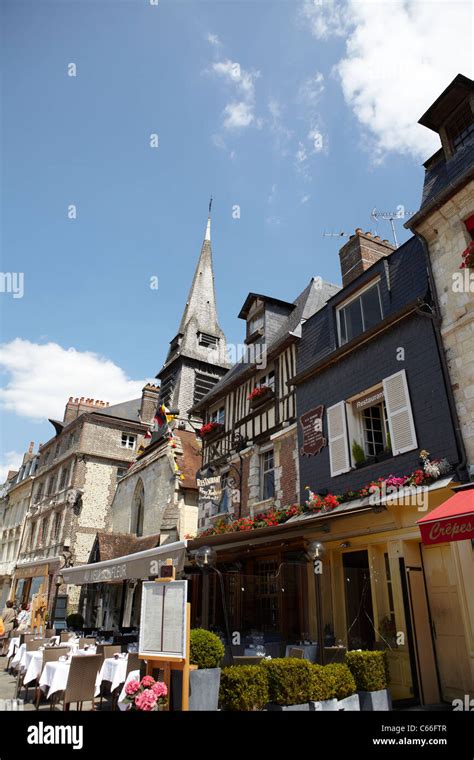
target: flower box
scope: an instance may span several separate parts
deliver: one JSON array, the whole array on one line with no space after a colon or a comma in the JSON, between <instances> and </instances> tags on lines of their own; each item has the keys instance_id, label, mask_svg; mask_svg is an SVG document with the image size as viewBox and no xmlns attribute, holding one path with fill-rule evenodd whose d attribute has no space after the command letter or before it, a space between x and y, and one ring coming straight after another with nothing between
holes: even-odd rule
<instances>
[{"instance_id":1,"label":"flower box","mask_svg":"<svg viewBox=\"0 0 474 760\"><path fill-rule=\"evenodd\" d=\"M331 699L318 701L313 701L309 703L310 707L310 711L338 711L339 709L338 705L338 701L335 697Z\"/></svg>"},{"instance_id":2,"label":"flower box","mask_svg":"<svg viewBox=\"0 0 474 760\"><path fill-rule=\"evenodd\" d=\"M219 692L221 673L221 668L205 668L190 671L189 698L189 711L218 711ZM182 671L173 670L171 674L172 682L172 710L181 711L182 687Z\"/></svg>"},{"instance_id":3,"label":"flower box","mask_svg":"<svg viewBox=\"0 0 474 760\"><path fill-rule=\"evenodd\" d=\"M218 437L223 433L224 429L224 424L216 422L209 422L201 427L199 431L199 435L201 439L207 442L211 441Z\"/></svg>"},{"instance_id":4,"label":"flower box","mask_svg":"<svg viewBox=\"0 0 474 760\"><path fill-rule=\"evenodd\" d=\"M267 386L258 386L249 394L248 399L250 403L250 408L253 409L269 401L274 398L274 391L271 387Z\"/></svg>"},{"instance_id":5,"label":"flower box","mask_svg":"<svg viewBox=\"0 0 474 760\"><path fill-rule=\"evenodd\" d=\"M361 711L359 695L357 693L347 697L343 699L338 700L338 711Z\"/></svg>"},{"instance_id":6,"label":"flower box","mask_svg":"<svg viewBox=\"0 0 474 760\"><path fill-rule=\"evenodd\" d=\"M359 691L357 692L360 702L360 711L390 711L392 708L391 696L388 688L375 691Z\"/></svg>"}]
</instances>

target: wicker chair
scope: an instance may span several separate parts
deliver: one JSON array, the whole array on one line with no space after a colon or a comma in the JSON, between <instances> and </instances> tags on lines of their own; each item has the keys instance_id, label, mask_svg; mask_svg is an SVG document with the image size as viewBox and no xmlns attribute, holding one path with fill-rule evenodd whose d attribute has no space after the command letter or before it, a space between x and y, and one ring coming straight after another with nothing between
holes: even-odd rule
<instances>
[{"instance_id":1,"label":"wicker chair","mask_svg":"<svg viewBox=\"0 0 474 760\"><path fill-rule=\"evenodd\" d=\"M50 662L54 661L58 661L60 657L67 654L68 649L66 646L46 649L43 652L43 663L41 673L38 677L36 682L35 691L35 695L34 699L36 710L38 707L41 695L41 691L39 688L39 681L45 665Z\"/></svg>"},{"instance_id":2,"label":"wicker chair","mask_svg":"<svg viewBox=\"0 0 474 760\"><path fill-rule=\"evenodd\" d=\"M29 641L34 640L36 634L32 632L26 632L21 634L20 635L20 646L24 643L28 642Z\"/></svg>"},{"instance_id":3,"label":"wicker chair","mask_svg":"<svg viewBox=\"0 0 474 760\"><path fill-rule=\"evenodd\" d=\"M91 646L95 646L97 641L93 638L92 638L83 637L79 639L79 649L83 649L85 645Z\"/></svg>"},{"instance_id":4,"label":"wicker chair","mask_svg":"<svg viewBox=\"0 0 474 760\"><path fill-rule=\"evenodd\" d=\"M60 635L60 642L63 643L68 641L71 635L71 633L69 632L61 632Z\"/></svg>"},{"instance_id":5,"label":"wicker chair","mask_svg":"<svg viewBox=\"0 0 474 760\"><path fill-rule=\"evenodd\" d=\"M44 645L44 639L37 639L25 642L27 652L38 651L40 647ZM27 671L18 668L16 692L17 699L22 688L24 684L24 677ZM28 698L28 690L29 688L27 684L25 687L26 690L25 695L25 702Z\"/></svg>"},{"instance_id":6,"label":"wicker chair","mask_svg":"<svg viewBox=\"0 0 474 760\"><path fill-rule=\"evenodd\" d=\"M112 657L116 654L122 653L121 652L121 646L119 645L104 645L103 654L103 659L106 659Z\"/></svg>"},{"instance_id":7,"label":"wicker chair","mask_svg":"<svg viewBox=\"0 0 474 760\"><path fill-rule=\"evenodd\" d=\"M128 653L127 664L125 679L128 677L129 673L140 669L143 661L140 660L138 653ZM123 682L111 692L112 702L112 709L116 709L117 707L119 695L120 695L124 682Z\"/></svg>"},{"instance_id":8,"label":"wicker chair","mask_svg":"<svg viewBox=\"0 0 474 760\"><path fill-rule=\"evenodd\" d=\"M55 635L55 629L53 628L46 628L45 633L45 638L50 638Z\"/></svg>"},{"instance_id":9,"label":"wicker chair","mask_svg":"<svg viewBox=\"0 0 474 760\"><path fill-rule=\"evenodd\" d=\"M69 710L70 704L74 702L77 704L78 710L82 710L83 701L92 701L92 710L95 710L95 687L97 676L101 663L101 659L100 655L91 655L86 657L82 656L73 656L70 666L66 688L60 697L52 703L51 707L55 704L62 701L63 705L63 710Z\"/></svg>"}]
</instances>

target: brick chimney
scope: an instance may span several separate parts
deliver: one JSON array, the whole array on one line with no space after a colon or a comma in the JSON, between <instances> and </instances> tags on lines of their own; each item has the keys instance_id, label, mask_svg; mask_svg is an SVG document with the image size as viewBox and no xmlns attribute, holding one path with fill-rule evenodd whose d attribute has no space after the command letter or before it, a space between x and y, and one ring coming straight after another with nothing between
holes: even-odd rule
<instances>
[{"instance_id":1,"label":"brick chimney","mask_svg":"<svg viewBox=\"0 0 474 760\"><path fill-rule=\"evenodd\" d=\"M140 420L144 423L150 423L154 416L156 410L160 388L160 386L149 383L142 388L142 397L140 409Z\"/></svg>"},{"instance_id":2,"label":"brick chimney","mask_svg":"<svg viewBox=\"0 0 474 760\"><path fill-rule=\"evenodd\" d=\"M363 232L361 228L357 228L346 244L339 250L343 287L348 285L377 261L383 257L390 255L396 248L387 240L383 240L378 236L374 236L369 232Z\"/></svg>"},{"instance_id":3,"label":"brick chimney","mask_svg":"<svg viewBox=\"0 0 474 760\"><path fill-rule=\"evenodd\" d=\"M63 421L65 425L66 425L79 416L84 413L94 411L98 411L102 408L109 406L109 402L105 402L100 400L95 400L91 398L76 398L70 397L65 409Z\"/></svg>"}]
</instances>

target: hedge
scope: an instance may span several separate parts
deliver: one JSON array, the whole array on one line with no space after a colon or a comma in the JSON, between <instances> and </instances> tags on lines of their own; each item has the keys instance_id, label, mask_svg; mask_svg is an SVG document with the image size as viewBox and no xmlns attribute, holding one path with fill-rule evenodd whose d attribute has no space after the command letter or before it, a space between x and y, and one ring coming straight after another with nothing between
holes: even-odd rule
<instances>
[{"instance_id":1,"label":"hedge","mask_svg":"<svg viewBox=\"0 0 474 760\"><path fill-rule=\"evenodd\" d=\"M224 656L224 646L219 637L215 634L204 629L193 629L190 633L190 663L198 666L198 669L213 668L218 668Z\"/></svg>"},{"instance_id":2,"label":"hedge","mask_svg":"<svg viewBox=\"0 0 474 760\"><path fill-rule=\"evenodd\" d=\"M271 660L263 660L260 666L265 669L268 679L269 701L281 705L290 705L308 703L312 698L312 666L310 662L295 658L276 658Z\"/></svg>"},{"instance_id":3,"label":"hedge","mask_svg":"<svg viewBox=\"0 0 474 760\"><path fill-rule=\"evenodd\" d=\"M354 678L356 685L358 691L375 691L386 689L389 683L389 673L386 652L382 651L351 651L346 653L346 662Z\"/></svg>"},{"instance_id":4,"label":"hedge","mask_svg":"<svg viewBox=\"0 0 474 760\"><path fill-rule=\"evenodd\" d=\"M333 678L335 683L334 696L339 700L343 699L354 694L357 690L356 683L351 671L347 665L340 663L334 663L325 665L323 669L327 678Z\"/></svg>"},{"instance_id":5,"label":"hedge","mask_svg":"<svg viewBox=\"0 0 474 760\"><path fill-rule=\"evenodd\" d=\"M247 711L262 710L269 701L268 679L267 670L259 665L244 665L240 666L230 666L223 669L221 674L220 689L220 704L222 709L232 711Z\"/></svg>"},{"instance_id":6,"label":"hedge","mask_svg":"<svg viewBox=\"0 0 474 760\"><path fill-rule=\"evenodd\" d=\"M335 677L328 668L330 666L323 666L316 664L311 664L310 701L323 701L331 699L336 696L336 679Z\"/></svg>"}]
</instances>

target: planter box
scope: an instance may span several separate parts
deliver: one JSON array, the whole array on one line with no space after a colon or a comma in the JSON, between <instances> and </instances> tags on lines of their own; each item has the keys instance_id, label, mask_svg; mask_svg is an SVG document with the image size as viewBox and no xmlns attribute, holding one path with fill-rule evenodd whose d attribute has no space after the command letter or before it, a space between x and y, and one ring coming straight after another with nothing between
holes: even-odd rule
<instances>
[{"instance_id":1,"label":"planter box","mask_svg":"<svg viewBox=\"0 0 474 760\"><path fill-rule=\"evenodd\" d=\"M390 692L386 689L371 692L363 691L359 691L358 694L360 701L360 711L390 711L392 707L391 697Z\"/></svg>"},{"instance_id":2,"label":"planter box","mask_svg":"<svg viewBox=\"0 0 474 760\"><path fill-rule=\"evenodd\" d=\"M270 388L263 393L255 397L250 400L250 409L254 409L267 402L274 398L274 391Z\"/></svg>"},{"instance_id":3,"label":"planter box","mask_svg":"<svg viewBox=\"0 0 474 760\"><path fill-rule=\"evenodd\" d=\"M325 700L321 701L313 701L309 703L311 711L338 711L339 707L338 706L338 700L334 698L334 699Z\"/></svg>"},{"instance_id":4,"label":"planter box","mask_svg":"<svg viewBox=\"0 0 474 760\"><path fill-rule=\"evenodd\" d=\"M338 701L338 710L343 711L360 711L361 707L360 706L360 702L359 695L356 693Z\"/></svg>"},{"instance_id":5,"label":"planter box","mask_svg":"<svg viewBox=\"0 0 474 760\"><path fill-rule=\"evenodd\" d=\"M267 708L268 711L310 711L310 703L305 703L293 705L281 705L274 703L268 703Z\"/></svg>"},{"instance_id":6,"label":"planter box","mask_svg":"<svg viewBox=\"0 0 474 760\"><path fill-rule=\"evenodd\" d=\"M210 669L192 670L190 673L190 684L189 711L218 711L218 704L221 670L219 667ZM174 670L171 673L171 705L173 711L181 711L182 687L182 672Z\"/></svg>"},{"instance_id":7,"label":"planter box","mask_svg":"<svg viewBox=\"0 0 474 760\"><path fill-rule=\"evenodd\" d=\"M221 437L221 436L224 432L224 426L223 423L220 427L213 430L205 435L202 439L204 443L209 443Z\"/></svg>"}]
</instances>

